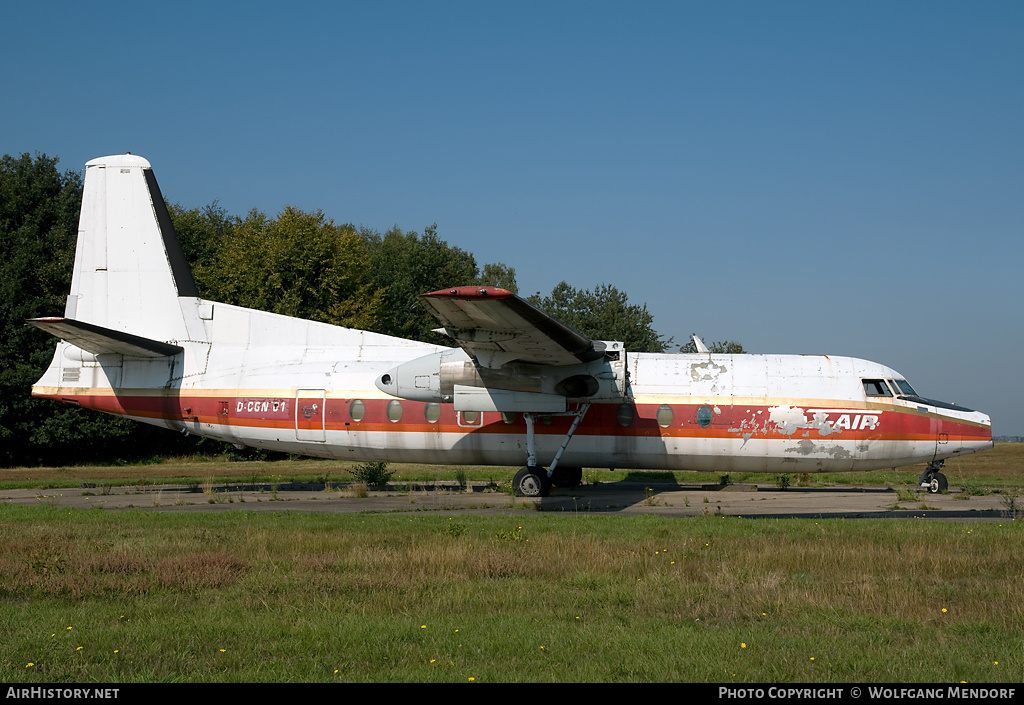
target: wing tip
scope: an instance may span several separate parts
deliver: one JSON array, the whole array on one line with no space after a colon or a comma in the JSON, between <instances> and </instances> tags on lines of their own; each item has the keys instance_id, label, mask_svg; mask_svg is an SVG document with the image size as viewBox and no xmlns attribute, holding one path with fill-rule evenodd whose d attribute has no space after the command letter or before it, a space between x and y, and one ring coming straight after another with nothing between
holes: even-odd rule
<instances>
[{"instance_id":1,"label":"wing tip","mask_svg":"<svg viewBox=\"0 0 1024 705\"><path fill-rule=\"evenodd\" d=\"M440 297L458 299L506 298L515 295L511 292L502 288L490 286L463 286L444 289L432 292L421 294L422 297Z\"/></svg>"}]
</instances>

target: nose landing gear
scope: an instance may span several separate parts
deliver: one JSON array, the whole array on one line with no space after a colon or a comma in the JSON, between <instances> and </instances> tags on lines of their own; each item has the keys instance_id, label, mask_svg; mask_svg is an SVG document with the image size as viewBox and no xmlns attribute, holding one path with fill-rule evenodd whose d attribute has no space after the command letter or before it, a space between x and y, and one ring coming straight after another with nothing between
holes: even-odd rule
<instances>
[{"instance_id":1,"label":"nose landing gear","mask_svg":"<svg viewBox=\"0 0 1024 705\"><path fill-rule=\"evenodd\" d=\"M948 482L946 476L940 472L940 471L945 460L941 460L930 463L920 477L919 482L920 486L932 494L938 494L948 490Z\"/></svg>"}]
</instances>

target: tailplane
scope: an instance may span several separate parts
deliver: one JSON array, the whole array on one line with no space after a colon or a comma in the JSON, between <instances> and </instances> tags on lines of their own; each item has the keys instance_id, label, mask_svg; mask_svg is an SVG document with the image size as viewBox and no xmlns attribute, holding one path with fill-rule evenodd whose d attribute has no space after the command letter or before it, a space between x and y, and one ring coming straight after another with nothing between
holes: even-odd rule
<instances>
[{"instance_id":1,"label":"tailplane","mask_svg":"<svg viewBox=\"0 0 1024 705\"><path fill-rule=\"evenodd\" d=\"M71 319L54 317L31 319L27 321L32 325L74 345L94 355L111 354L128 355L138 357L158 357L173 356L183 352L183 347L149 339Z\"/></svg>"}]
</instances>

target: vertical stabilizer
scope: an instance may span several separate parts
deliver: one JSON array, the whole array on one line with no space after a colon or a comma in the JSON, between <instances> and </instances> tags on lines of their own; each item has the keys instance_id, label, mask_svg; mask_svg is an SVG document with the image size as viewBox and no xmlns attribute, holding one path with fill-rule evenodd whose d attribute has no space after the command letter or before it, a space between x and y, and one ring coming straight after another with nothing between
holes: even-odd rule
<instances>
[{"instance_id":1,"label":"vertical stabilizer","mask_svg":"<svg viewBox=\"0 0 1024 705\"><path fill-rule=\"evenodd\" d=\"M87 163L72 286L65 312L67 318L159 341L189 341L200 328L192 321L198 301L198 293L149 162L143 158L128 154L97 158Z\"/></svg>"}]
</instances>

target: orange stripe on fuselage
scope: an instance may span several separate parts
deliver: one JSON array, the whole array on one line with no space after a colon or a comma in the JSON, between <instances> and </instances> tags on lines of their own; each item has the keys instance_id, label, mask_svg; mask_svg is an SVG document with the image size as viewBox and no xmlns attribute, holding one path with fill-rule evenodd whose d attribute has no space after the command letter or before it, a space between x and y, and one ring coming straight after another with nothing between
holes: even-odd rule
<instances>
[{"instance_id":1,"label":"orange stripe on fuselage","mask_svg":"<svg viewBox=\"0 0 1024 705\"><path fill-rule=\"evenodd\" d=\"M619 404L593 404L577 431L576 435L684 438L825 438L847 440L933 441L942 433L952 440L991 440L991 426L951 418L894 405L837 400L759 399L737 399L732 402L671 397L672 402L662 402L656 397L645 397L631 406L635 414L627 426L620 422ZM296 428L296 397L294 391L238 390L174 390L173 394L147 390L72 389L34 388L33 395L72 403L98 411L140 418L195 422L217 426L286 429ZM322 411L325 430L353 430L375 432L445 433L526 433L523 414L513 414L512 423L505 423L499 412L482 412L482 422L468 423L477 417L456 413L452 404L437 405L440 416L433 424L426 417L427 403L401 400L401 417L395 422L388 418L388 405L393 401L369 393L365 396L343 396L330 391ZM792 427L770 421L772 409L792 407L804 412L809 421L814 415L807 410L826 414L827 425ZM571 422L570 416L542 416L534 428L539 435L565 435ZM351 416L351 403L358 398L363 404L364 413L358 421ZM702 426L701 407L711 408L711 423ZM311 422L320 427L319 414Z\"/></svg>"}]
</instances>

